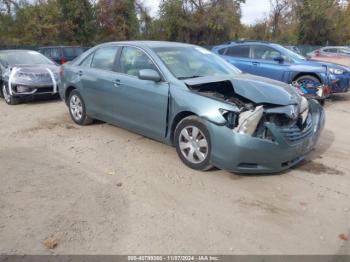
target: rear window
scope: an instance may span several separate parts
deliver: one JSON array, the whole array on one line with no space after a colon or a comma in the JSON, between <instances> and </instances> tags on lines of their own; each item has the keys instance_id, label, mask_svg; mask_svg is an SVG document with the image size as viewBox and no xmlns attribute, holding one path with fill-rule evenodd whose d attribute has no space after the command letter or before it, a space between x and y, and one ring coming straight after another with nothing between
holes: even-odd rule
<instances>
[{"instance_id":1,"label":"rear window","mask_svg":"<svg viewBox=\"0 0 350 262\"><path fill-rule=\"evenodd\" d=\"M227 49L226 55L230 56L237 57L249 58L250 48L249 46L245 45L240 45L236 46L230 47Z\"/></svg>"},{"instance_id":2,"label":"rear window","mask_svg":"<svg viewBox=\"0 0 350 262\"><path fill-rule=\"evenodd\" d=\"M83 48L79 47L64 47L63 50L64 57L73 58L74 58L80 55L84 52Z\"/></svg>"}]
</instances>

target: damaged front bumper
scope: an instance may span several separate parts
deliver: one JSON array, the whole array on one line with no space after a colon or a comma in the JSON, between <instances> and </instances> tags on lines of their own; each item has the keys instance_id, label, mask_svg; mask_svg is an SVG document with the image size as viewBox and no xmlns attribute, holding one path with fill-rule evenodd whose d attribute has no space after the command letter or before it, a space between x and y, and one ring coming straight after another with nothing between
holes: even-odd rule
<instances>
[{"instance_id":1,"label":"damaged front bumper","mask_svg":"<svg viewBox=\"0 0 350 262\"><path fill-rule=\"evenodd\" d=\"M270 173L279 172L288 169L303 160L316 144L325 123L325 114L323 108L315 100L310 100L310 110L307 124L304 128L299 130L291 128L286 128L280 127L272 123L266 123L266 126L273 135L274 140L263 139L235 132L225 126L218 126L213 123L208 124L212 139L212 151L211 156L212 164L219 168L238 173Z\"/></svg>"},{"instance_id":2,"label":"damaged front bumper","mask_svg":"<svg viewBox=\"0 0 350 262\"><path fill-rule=\"evenodd\" d=\"M17 97L32 96L50 94L54 95L58 93L58 78L51 69L47 68L42 68L35 73L28 71L29 70L26 66L25 68L19 67L15 67L6 72L4 79L7 80L8 91L11 96Z\"/></svg>"}]
</instances>

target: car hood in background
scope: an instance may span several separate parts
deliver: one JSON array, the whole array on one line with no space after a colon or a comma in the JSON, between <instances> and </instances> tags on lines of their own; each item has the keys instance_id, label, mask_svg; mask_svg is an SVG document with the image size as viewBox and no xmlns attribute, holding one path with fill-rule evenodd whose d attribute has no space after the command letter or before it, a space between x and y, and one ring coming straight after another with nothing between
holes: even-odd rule
<instances>
[{"instance_id":1,"label":"car hood in background","mask_svg":"<svg viewBox=\"0 0 350 262\"><path fill-rule=\"evenodd\" d=\"M4 72L3 77L4 81L9 81L9 78L14 69L19 70L16 74L14 74L12 79L13 83L22 85L33 86L49 86L53 84L52 77L50 73L51 71L56 82L58 82L59 67L55 65L50 65L44 64L42 65L14 65L9 68Z\"/></svg>"},{"instance_id":2,"label":"car hood in background","mask_svg":"<svg viewBox=\"0 0 350 262\"><path fill-rule=\"evenodd\" d=\"M303 60L299 62L301 64L298 64L292 65L292 68L305 68L314 70L318 72L321 71L325 71L325 66L331 68L339 69L344 70L348 72L350 71L350 68L343 65L325 61L322 61L310 59L308 60Z\"/></svg>"},{"instance_id":3,"label":"car hood in background","mask_svg":"<svg viewBox=\"0 0 350 262\"><path fill-rule=\"evenodd\" d=\"M270 104L283 106L300 103L301 98L297 91L289 85L284 83L266 78L248 74L242 73L235 76L215 76L201 77L192 79L184 80L185 84L189 86L219 82L230 81L233 86L234 92L240 96L245 98L257 104Z\"/></svg>"}]
</instances>

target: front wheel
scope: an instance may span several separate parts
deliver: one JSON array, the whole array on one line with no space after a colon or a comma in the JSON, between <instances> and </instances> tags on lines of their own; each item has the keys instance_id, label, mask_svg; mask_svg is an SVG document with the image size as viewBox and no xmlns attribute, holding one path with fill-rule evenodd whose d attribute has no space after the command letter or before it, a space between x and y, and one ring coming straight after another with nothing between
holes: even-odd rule
<instances>
[{"instance_id":1,"label":"front wheel","mask_svg":"<svg viewBox=\"0 0 350 262\"><path fill-rule=\"evenodd\" d=\"M193 169L197 170L206 171L212 168L212 165L210 164L211 146L211 142L209 133L207 128L201 119L195 116L191 116L182 120L177 126L175 130L175 135L174 140L177 152L178 155L185 165Z\"/></svg>"},{"instance_id":2,"label":"front wheel","mask_svg":"<svg viewBox=\"0 0 350 262\"><path fill-rule=\"evenodd\" d=\"M82 97L78 91L77 90L73 90L70 94L69 99L69 111L72 119L76 124L81 125L86 125L92 123L92 119L87 116L86 111L86 106L84 101Z\"/></svg>"},{"instance_id":3,"label":"front wheel","mask_svg":"<svg viewBox=\"0 0 350 262\"><path fill-rule=\"evenodd\" d=\"M3 82L2 89L2 95L5 101L8 105L15 105L19 103L20 101L19 99L14 97L9 93L7 85L4 83Z\"/></svg>"}]
</instances>

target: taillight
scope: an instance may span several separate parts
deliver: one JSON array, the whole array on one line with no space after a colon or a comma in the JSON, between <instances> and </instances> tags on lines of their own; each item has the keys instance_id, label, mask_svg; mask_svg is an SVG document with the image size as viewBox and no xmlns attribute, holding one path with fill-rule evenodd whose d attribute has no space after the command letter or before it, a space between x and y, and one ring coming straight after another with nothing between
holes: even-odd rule
<instances>
[{"instance_id":1,"label":"taillight","mask_svg":"<svg viewBox=\"0 0 350 262\"><path fill-rule=\"evenodd\" d=\"M67 62L64 57L62 57L60 63L62 65L66 63Z\"/></svg>"},{"instance_id":2,"label":"taillight","mask_svg":"<svg viewBox=\"0 0 350 262\"><path fill-rule=\"evenodd\" d=\"M320 56L320 51L318 50L316 50L315 53L316 56Z\"/></svg>"}]
</instances>

